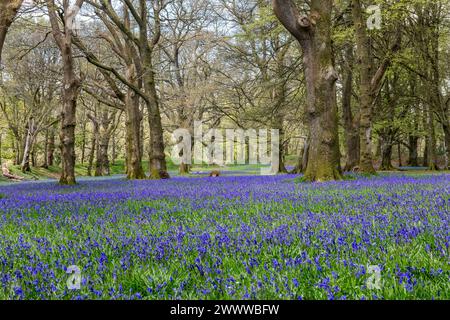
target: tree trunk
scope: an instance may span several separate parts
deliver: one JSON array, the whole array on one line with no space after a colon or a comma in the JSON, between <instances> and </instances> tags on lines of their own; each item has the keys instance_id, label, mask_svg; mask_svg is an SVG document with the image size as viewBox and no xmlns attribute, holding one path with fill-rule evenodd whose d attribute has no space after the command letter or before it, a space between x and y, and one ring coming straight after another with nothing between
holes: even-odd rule
<instances>
[{"instance_id":1,"label":"tree trunk","mask_svg":"<svg viewBox=\"0 0 450 320\"><path fill-rule=\"evenodd\" d=\"M304 173L305 169L306 170L308 158L309 144L309 138L306 138L301 148L300 149L298 158L297 163L295 167L291 173L295 174L299 174Z\"/></svg>"},{"instance_id":2,"label":"tree trunk","mask_svg":"<svg viewBox=\"0 0 450 320\"><path fill-rule=\"evenodd\" d=\"M94 131L92 136L91 145L88 162L87 174L88 176L92 176L92 171L95 153L97 145L98 128L97 124L94 124Z\"/></svg>"},{"instance_id":3,"label":"tree trunk","mask_svg":"<svg viewBox=\"0 0 450 320\"><path fill-rule=\"evenodd\" d=\"M428 113L427 111L428 119L428 152L427 156L428 162L428 166L429 170L436 171L434 170L439 170L438 165L436 149L436 135L434 125L435 125L434 116L431 106L428 106Z\"/></svg>"},{"instance_id":4,"label":"tree trunk","mask_svg":"<svg viewBox=\"0 0 450 320\"><path fill-rule=\"evenodd\" d=\"M419 109L414 105L412 112L414 116L413 119L413 130L409 133L408 138L408 166L415 167L419 167L418 156L418 151L419 141L420 137L418 136L420 116ZM415 76L410 81L410 85L411 95L414 95L417 89L417 81Z\"/></svg>"},{"instance_id":5,"label":"tree trunk","mask_svg":"<svg viewBox=\"0 0 450 320\"><path fill-rule=\"evenodd\" d=\"M304 173L307 167L308 163L309 156L310 144L310 137L308 137L306 141L304 146L304 150L302 160L302 173Z\"/></svg>"},{"instance_id":6,"label":"tree trunk","mask_svg":"<svg viewBox=\"0 0 450 320\"><path fill-rule=\"evenodd\" d=\"M115 166L116 157L117 159L116 148L116 136L113 134L111 137L112 146L111 155L111 165Z\"/></svg>"},{"instance_id":7,"label":"tree trunk","mask_svg":"<svg viewBox=\"0 0 450 320\"><path fill-rule=\"evenodd\" d=\"M145 136L145 125L144 121L141 121L141 124L139 130L141 144L140 145L140 152L142 156L143 157L145 150L144 146ZM150 158L150 155L149 156Z\"/></svg>"},{"instance_id":8,"label":"tree trunk","mask_svg":"<svg viewBox=\"0 0 450 320\"><path fill-rule=\"evenodd\" d=\"M280 21L299 42L303 50L307 93L307 111L311 139L309 149L309 157L304 179L311 181L320 181L333 180L342 178L340 163L340 157L338 135L336 94L336 86L337 75L334 68L331 38L331 26L332 0L313 0L310 4L310 17L301 17L292 1L274 0L274 11Z\"/></svg>"},{"instance_id":9,"label":"tree trunk","mask_svg":"<svg viewBox=\"0 0 450 320\"><path fill-rule=\"evenodd\" d=\"M15 147L16 145L16 151L14 164L17 165L19 165L20 164L23 157L22 156L23 150L22 146L23 144L20 138L16 138L16 142Z\"/></svg>"},{"instance_id":10,"label":"tree trunk","mask_svg":"<svg viewBox=\"0 0 450 320\"><path fill-rule=\"evenodd\" d=\"M62 171L60 179L60 184L67 185L72 185L76 183L75 176L75 137L76 115L76 106L79 87L79 82L74 77L71 52L69 55L64 54L66 62L65 63L64 79L65 87L63 94L63 110L61 114L61 127L60 134Z\"/></svg>"},{"instance_id":11,"label":"tree trunk","mask_svg":"<svg viewBox=\"0 0 450 320\"><path fill-rule=\"evenodd\" d=\"M346 131L346 152L347 152L346 156L345 171L351 171L356 168L358 167L360 160L360 140L359 131L356 127L351 131Z\"/></svg>"},{"instance_id":12,"label":"tree trunk","mask_svg":"<svg viewBox=\"0 0 450 320\"><path fill-rule=\"evenodd\" d=\"M302 166L302 162L301 160L303 156L304 151L304 147L298 147L298 156L296 164L293 170L288 173L294 174L298 174L301 173L303 169Z\"/></svg>"},{"instance_id":13,"label":"tree trunk","mask_svg":"<svg viewBox=\"0 0 450 320\"><path fill-rule=\"evenodd\" d=\"M19 151L18 153L18 147L16 141L16 139L12 139L12 147L14 151L14 162L13 160L14 165L17 165L19 160L18 161L19 154L18 156Z\"/></svg>"},{"instance_id":14,"label":"tree trunk","mask_svg":"<svg viewBox=\"0 0 450 320\"><path fill-rule=\"evenodd\" d=\"M23 156L21 164L21 168L22 172L29 172L31 171L30 162L30 154L32 146L32 143L34 131L34 121L35 120L31 119L27 122L26 129L27 132L25 140Z\"/></svg>"},{"instance_id":15,"label":"tree trunk","mask_svg":"<svg viewBox=\"0 0 450 320\"><path fill-rule=\"evenodd\" d=\"M398 166L400 169L403 165L402 155L401 150L401 146L400 141L397 145L398 161Z\"/></svg>"},{"instance_id":16,"label":"tree trunk","mask_svg":"<svg viewBox=\"0 0 450 320\"><path fill-rule=\"evenodd\" d=\"M96 165L95 176L106 176L110 175L109 159L108 155L109 143L109 137L105 136L106 135L101 134L100 137L98 144L97 153L97 158Z\"/></svg>"},{"instance_id":17,"label":"tree trunk","mask_svg":"<svg viewBox=\"0 0 450 320\"><path fill-rule=\"evenodd\" d=\"M285 144L282 142L284 141L280 139L279 150L279 160L278 173L288 173L288 170L286 169L285 160ZM280 137L281 139L281 135L280 133Z\"/></svg>"},{"instance_id":18,"label":"tree trunk","mask_svg":"<svg viewBox=\"0 0 450 320\"><path fill-rule=\"evenodd\" d=\"M82 137L81 154L81 164L83 165L85 161L86 140L86 129L87 119L85 114L83 118L82 133Z\"/></svg>"},{"instance_id":19,"label":"tree trunk","mask_svg":"<svg viewBox=\"0 0 450 320\"><path fill-rule=\"evenodd\" d=\"M392 162L391 163L392 157L392 150L393 146L389 141L385 141L385 139L382 146L382 162L379 170L385 171L389 171L393 169Z\"/></svg>"},{"instance_id":20,"label":"tree trunk","mask_svg":"<svg viewBox=\"0 0 450 320\"><path fill-rule=\"evenodd\" d=\"M25 154L26 143L28 135L28 129L26 129L26 133L22 136L20 146L21 148L19 150L19 159L18 164L21 165L24 158Z\"/></svg>"},{"instance_id":21,"label":"tree trunk","mask_svg":"<svg viewBox=\"0 0 450 320\"><path fill-rule=\"evenodd\" d=\"M360 0L353 0L353 7L352 9L355 29L357 49L357 53L360 75L360 147L360 159L359 170L365 173L374 174L375 170L373 166L372 153L372 104L374 100L374 94L371 83L371 62L369 49L370 47L366 31L366 25L363 16Z\"/></svg>"},{"instance_id":22,"label":"tree trunk","mask_svg":"<svg viewBox=\"0 0 450 320\"><path fill-rule=\"evenodd\" d=\"M279 48L276 52L276 71L275 76L278 80L273 91L274 111L275 109L274 121L273 128L279 130L279 141L278 160L278 164L277 173L287 173L288 171L285 166L285 157L287 153L287 144L288 140L285 139L284 120L285 113L286 99L287 92L286 83L283 79L286 73L285 60L286 54L289 47L290 46L286 46L285 49Z\"/></svg>"},{"instance_id":23,"label":"tree trunk","mask_svg":"<svg viewBox=\"0 0 450 320\"><path fill-rule=\"evenodd\" d=\"M95 176L106 176L110 175L109 157L108 154L110 138L112 131L114 127L114 121L111 120L109 116L108 110L103 110L99 126L99 133L97 153L97 158L96 165Z\"/></svg>"},{"instance_id":24,"label":"tree trunk","mask_svg":"<svg viewBox=\"0 0 450 320\"><path fill-rule=\"evenodd\" d=\"M76 115L77 100L81 84L75 73L75 68L72 50L72 31L67 19L73 19L70 15L72 8L69 8L69 1L63 1L64 16L63 33L60 29L54 0L47 0L47 5L50 21L52 28L53 36L60 50L63 64L63 72L64 76L63 83L63 103L61 115L60 145L61 153L61 162L62 170L60 180L60 184L67 185L72 185L76 183L75 174L75 163L76 159L75 152L75 137ZM75 4L80 9L85 0L77 0Z\"/></svg>"},{"instance_id":25,"label":"tree trunk","mask_svg":"<svg viewBox=\"0 0 450 320\"><path fill-rule=\"evenodd\" d=\"M179 166L179 171L180 175L186 175L190 173L191 171L191 164L185 163L184 160L184 151L182 148L179 153L179 159L181 159L181 162ZM187 118L182 115L184 114L179 115L178 123L179 123L181 128L183 127L188 129L192 136L193 133L191 127L193 126ZM194 142L192 138L191 143L191 151L194 146ZM181 143L181 138L180 141Z\"/></svg>"},{"instance_id":26,"label":"tree trunk","mask_svg":"<svg viewBox=\"0 0 450 320\"><path fill-rule=\"evenodd\" d=\"M31 166L33 167L37 167L37 148L36 143L33 143L32 146L30 158L31 158Z\"/></svg>"},{"instance_id":27,"label":"tree trunk","mask_svg":"<svg viewBox=\"0 0 450 320\"><path fill-rule=\"evenodd\" d=\"M160 179L168 176L165 156L164 149L163 131L159 109L153 106L148 106L148 111L149 113L148 120L150 128L150 154L149 173L151 179Z\"/></svg>"},{"instance_id":28,"label":"tree trunk","mask_svg":"<svg viewBox=\"0 0 450 320\"><path fill-rule=\"evenodd\" d=\"M282 111L280 107L278 107L277 113L274 120L273 125L273 129L278 129L279 131L279 143L278 162L279 164L277 169L278 169L277 173L286 173L288 172L285 166L285 154L286 156L285 147L285 137L283 123L283 118ZM283 95L284 97L284 92L280 92L279 95ZM280 102L277 103L284 103L284 101Z\"/></svg>"},{"instance_id":29,"label":"tree trunk","mask_svg":"<svg viewBox=\"0 0 450 320\"><path fill-rule=\"evenodd\" d=\"M191 169L189 164L186 164L182 161L179 166L179 172L182 176L183 175L189 174ZM180 157L184 156L181 153Z\"/></svg>"},{"instance_id":30,"label":"tree trunk","mask_svg":"<svg viewBox=\"0 0 450 320\"><path fill-rule=\"evenodd\" d=\"M142 55L144 59L144 84L146 92L148 96L148 100L146 104L148 113L148 120L150 135L150 147L149 175L150 179L159 179L168 177L167 167L164 150L164 141L162 124L159 106L159 98L156 89L156 85L154 77L154 71L151 56L151 51L147 48L143 48Z\"/></svg>"},{"instance_id":31,"label":"tree trunk","mask_svg":"<svg viewBox=\"0 0 450 320\"><path fill-rule=\"evenodd\" d=\"M55 142L55 133L53 128L52 127L49 131L48 146L47 161L47 165L49 166L53 166L54 164L54 160Z\"/></svg>"},{"instance_id":32,"label":"tree trunk","mask_svg":"<svg viewBox=\"0 0 450 320\"><path fill-rule=\"evenodd\" d=\"M439 29L438 15L440 14L439 2L432 1L426 4L427 7L424 12L427 12L428 17L418 15L418 21L424 28L424 35L426 40L422 45L422 53L427 64L426 67L427 81L425 86L426 94L428 97L427 116L428 122L428 168L431 170L439 170L436 149L435 115L444 126L449 124L448 112L445 107L444 98L441 91L441 83L440 44L440 37L441 33Z\"/></svg>"},{"instance_id":33,"label":"tree trunk","mask_svg":"<svg viewBox=\"0 0 450 320\"><path fill-rule=\"evenodd\" d=\"M136 179L145 179L145 174L142 165L142 148L141 131L142 115L139 106L139 98L130 90L128 90L125 106L126 110L126 121L127 153L126 162L127 178L131 180Z\"/></svg>"},{"instance_id":34,"label":"tree trunk","mask_svg":"<svg viewBox=\"0 0 450 320\"><path fill-rule=\"evenodd\" d=\"M444 123L443 127L445 143L446 153L446 167L449 171L450 169L450 123L449 125L445 125Z\"/></svg>"},{"instance_id":35,"label":"tree trunk","mask_svg":"<svg viewBox=\"0 0 450 320\"><path fill-rule=\"evenodd\" d=\"M422 166L424 167L428 167L429 165L429 160L428 156L429 152L428 153L429 145L429 138L427 137L424 138L425 142L425 146L424 148L423 159Z\"/></svg>"},{"instance_id":36,"label":"tree trunk","mask_svg":"<svg viewBox=\"0 0 450 320\"><path fill-rule=\"evenodd\" d=\"M413 135L409 135L409 147L408 145L409 154L408 165L412 167L417 167L419 166L418 159L418 142L419 138L418 137Z\"/></svg>"},{"instance_id":37,"label":"tree trunk","mask_svg":"<svg viewBox=\"0 0 450 320\"><path fill-rule=\"evenodd\" d=\"M43 159L44 161L42 167L43 168L48 169L48 156L49 134L49 129L47 129L45 130L44 145L44 155Z\"/></svg>"},{"instance_id":38,"label":"tree trunk","mask_svg":"<svg viewBox=\"0 0 450 320\"><path fill-rule=\"evenodd\" d=\"M345 137L346 159L344 171L351 171L359 165L360 157L360 150L359 146L360 142L358 120L353 117L351 106L353 75L353 50L352 46L348 46L346 49L345 59L350 66L344 66L345 68L343 84L342 103L343 120L344 120Z\"/></svg>"}]
</instances>

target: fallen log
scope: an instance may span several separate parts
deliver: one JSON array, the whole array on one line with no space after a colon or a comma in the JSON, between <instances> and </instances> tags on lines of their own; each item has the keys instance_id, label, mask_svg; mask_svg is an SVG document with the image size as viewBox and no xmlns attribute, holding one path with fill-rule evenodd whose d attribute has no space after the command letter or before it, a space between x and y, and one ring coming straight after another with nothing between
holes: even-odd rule
<instances>
[{"instance_id":1,"label":"fallen log","mask_svg":"<svg viewBox=\"0 0 450 320\"><path fill-rule=\"evenodd\" d=\"M3 163L2 166L2 175L7 178L13 180L21 181L25 179L22 177L11 174L8 168L6 163Z\"/></svg>"}]
</instances>

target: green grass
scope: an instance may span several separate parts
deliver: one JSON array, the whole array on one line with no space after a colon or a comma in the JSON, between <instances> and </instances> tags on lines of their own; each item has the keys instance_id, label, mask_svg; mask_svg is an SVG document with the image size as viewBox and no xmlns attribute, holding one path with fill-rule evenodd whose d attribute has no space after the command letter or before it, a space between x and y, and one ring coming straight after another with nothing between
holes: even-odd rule
<instances>
[{"instance_id":1,"label":"green grass","mask_svg":"<svg viewBox=\"0 0 450 320\"><path fill-rule=\"evenodd\" d=\"M34 180L51 179L55 179L59 176L60 168L56 166L49 167L48 169L47 169L40 167L31 167L31 171L29 172L22 172L21 167L18 165L12 165L14 166L9 166L8 169L10 170L11 174L22 177L26 180Z\"/></svg>"},{"instance_id":2,"label":"green grass","mask_svg":"<svg viewBox=\"0 0 450 320\"><path fill-rule=\"evenodd\" d=\"M110 169L111 175L119 175L126 174L126 165L124 159L118 159L110 164ZM87 176L88 170L88 164L86 163L82 164L78 163L75 167L76 174L80 176ZM170 159L167 159L167 166L169 171L178 171L178 166L173 163ZM149 170L149 161L147 160L142 161L143 170L147 173ZM95 171L95 163L92 169L92 175Z\"/></svg>"},{"instance_id":3,"label":"green grass","mask_svg":"<svg viewBox=\"0 0 450 320\"><path fill-rule=\"evenodd\" d=\"M259 174L259 171L263 166L259 164L244 165L240 164L232 164L221 167L216 165L209 165L205 164L199 165L196 164L191 167L191 172L207 173L213 170L225 171L230 172L235 172L239 175L246 175ZM32 167L30 172L23 173L18 165L8 166L12 174L22 177L26 180L35 180L58 179L61 169L59 166L52 166L47 169L40 167ZM123 175L126 173L125 166L125 160L121 159L117 159L114 163L110 165L110 169L111 175ZM449 173L450 171L438 171L434 172L426 170L416 170L410 171L406 170L401 173L413 176L421 176L425 174L436 174ZM78 163L75 167L75 172L78 177L83 177L88 176L88 167L87 163L82 164ZM179 167L172 162L170 158L167 158L167 167L172 177L178 175ZM358 177L369 177L371 176L363 173L344 175L344 180L352 180ZM297 158L294 154L286 157L286 165L295 165ZM142 163L145 174L149 172L149 161L145 159ZM0 183L4 184L12 181L0 176ZM305 182L303 177L295 178L295 182L300 183ZM387 172L378 172L379 175L390 174ZM190 174L186 176L197 177L198 175L194 174ZM92 176L95 171L95 163L92 172Z\"/></svg>"}]
</instances>

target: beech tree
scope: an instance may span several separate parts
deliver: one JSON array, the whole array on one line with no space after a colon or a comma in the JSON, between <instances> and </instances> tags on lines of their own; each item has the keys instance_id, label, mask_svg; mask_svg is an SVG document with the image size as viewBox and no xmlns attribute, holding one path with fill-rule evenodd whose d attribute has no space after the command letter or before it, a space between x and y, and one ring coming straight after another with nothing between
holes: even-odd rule
<instances>
[{"instance_id":1,"label":"beech tree","mask_svg":"<svg viewBox=\"0 0 450 320\"><path fill-rule=\"evenodd\" d=\"M60 137L62 165L62 171L60 179L60 184L71 185L76 183L75 174L75 136L76 116L77 100L80 90L81 85L80 80L76 74L72 46L73 21L74 17L83 4L85 0L77 0L74 6L70 6L69 0L63 0L63 24L61 28L57 13L57 8L54 0L46 0L53 36L60 51L63 63L63 88L62 101L61 124Z\"/></svg>"},{"instance_id":2,"label":"beech tree","mask_svg":"<svg viewBox=\"0 0 450 320\"><path fill-rule=\"evenodd\" d=\"M142 72L136 49L133 44L129 42L127 36L113 23L109 20L107 15L102 10L96 10L96 14L105 26L105 32L96 32L90 36L98 38L102 45L90 46L77 36L73 40L78 49L84 54L88 62L96 67L103 79L89 75L83 89L99 102L114 109L124 111L126 116L125 124L126 132L126 172L128 179L142 179L146 178L142 165L142 139L140 131L143 117L140 100L146 97L142 87L142 79L138 78L138 73ZM128 10L123 6L124 26L130 28L130 19ZM101 56L112 50L115 59L105 59ZM123 68L115 67L114 63L125 66Z\"/></svg>"},{"instance_id":3,"label":"beech tree","mask_svg":"<svg viewBox=\"0 0 450 320\"><path fill-rule=\"evenodd\" d=\"M321 181L342 179L338 138L337 106L336 101L336 88L337 74L335 70L331 40L331 20L333 0L310 0L308 14L300 14L298 9L291 0L273 0L274 12L280 21L286 28L299 42L303 51L307 93L307 103L306 110L310 133L309 157L305 174L305 178L310 181Z\"/></svg>"},{"instance_id":4,"label":"beech tree","mask_svg":"<svg viewBox=\"0 0 450 320\"><path fill-rule=\"evenodd\" d=\"M142 80L142 86L141 97L145 102L147 113L147 118L150 131L150 155L149 176L153 179L159 179L168 177L165 155L165 145L164 140L160 106L160 100L156 86L154 62L154 51L161 38L161 13L168 4L168 1L163 0L153 1L151 5L144 1L140 1L136 4L131 1L124 1L123 12L129 11L134 23L127 23L127 19L122 19L116 9L109 0L100 0L98 1L88 1L90 5L104 13L108 18L111 23L115 25L126 38L127 41L133 44L140 59L134 61L139 64L136 68L139 72L136 76ZM139 32L135 32L136 28Z\"/></svg>"},{"instance_id":5,"label":"beech tree","mask_svg":"<svg viewBox=\"0 0 450 320\"><path fill-rule=\"evenodd\" d=\"M367 19L364 19L362 6L360 0L352 0L352 6L353 20L355 28L357 52L357 59L359 63L360 83L360 111L359 115L360 149L360 171L365 173L374 174L375 170L373 166L372 145L372 121L374 105L377 95L381 88L383 78L392 61L392 54L400 49L401 39L401 34L398 29L394 32L395 38L389 52L380 62L376 70L374 70L374 62L371 53L371 46L367 32Z\"/></svg>"}]
</instances>

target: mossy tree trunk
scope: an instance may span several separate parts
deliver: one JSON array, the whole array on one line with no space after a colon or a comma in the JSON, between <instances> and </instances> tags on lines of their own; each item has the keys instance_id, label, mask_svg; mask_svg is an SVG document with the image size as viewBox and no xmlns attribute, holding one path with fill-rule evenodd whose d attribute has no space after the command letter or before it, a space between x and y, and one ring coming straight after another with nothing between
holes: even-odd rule
<instances>
[{"instance_id":1,"label":"mossy tree trunk","mask_svg":"<svg viewBox=\"0 0 450 320\"><path fill-rule=\"evenodd\" d=\"M54 165L54 161L55 143L55 131L53 127L52 126L49 130L48 145L47 160L47 164L48 166L52 166Z\"/></svg>"},{"instance_id":2,"label":"mossy tree trunk","mask_svg":"<svg viewBox=\"0 0 450 320\"><path fill-rule=\"evenodd\" d=\"M383 144L382 149L382 162L380 168L380 170L385 171L389 171L394 169L394 167L392 165L392 152L393 146L389 141L385 141Z\"/></svg>"},{"instance_id":3,"label":"mossy tree trunk","mask_svg":"<svg viewBox=\"0 0 450 320\"><path fill-rule=\"evenodd\" d=\"M418 159L418 143L419 137L414 135L409 135L408 139L409 141L408 148L409 152L408 165L413 167L417 167L419 166Z\"/></svg>"},{"instance_id":4,"label":"mossy tree trunk","mask_svg":"<svg viewBox=\"0 0 450 320\"><path fill-rule=\"evenodd\" d=\"M385 115L385 123L382 129L377 132L380 138L382 162L379 170L385 171L389 171L397 169L392 164L392 160L393 148L396 143L398 144L398 139L399 129L395 122L395 108L398 103L398 99L396 94L398 91L398 75L394 75L391 77L386 77L384 95L384 99L379 99L386 101L385 105L380 105L384 107L383 112Z\"/></svg>"},{"instance_id":5,"label":"mossy tree trunk","mask_svg":"<svg viewBox=\"0 0 450 320\"><path fill-rule=\"evenodd\" d=\"M371 86L371 72L370 45L366 30L366 25L363 16L361 4L359 0L353 0L352 5L353 19L355 27L355 31L357 48L357 60L359 64L360 82L359 91L360 89L360 117L359 121L360 143L360 155L359 170L365 173L374 174L375 170L373 166L372 151L372 106L374 99L374 92Z\"/></svg>"},{"instance_id":6,"label":"mossy tree trunk","mask_svg":"<svg viewBox=\"0 0 450 320\"><path fill-rule=\"evenodd\" d=\"M360 142L359 131L359 119L353 115L352 108L352 103L353 69L353 62L354 58L353 53L353 46L347 45L345 52L345 59L346 63L344 73L342 95L342 110L345 133L345 145L346 157L344 171L351 171L359 165L360 154L360 150L359 146Z\"/></svg>"},{"instance_id":7,"label":"mossy tree trunk","mask_svg":"<svg viewBox=\"0 0 450 320\"><path fill-rule=\"evenodd\" d=\"M285 148L286 143L285 139L285 135L283 123L283 115L282 115L280 110L277 110L277 112L274 119L272 123L272 128L274 129L278 129L279 131L279 145L278 160L278 164L277 173L286 173L288 172L285 166L285 157L286 153Z\"/></svg>"},{"instance_id":8,"label":"mossy tree trunk","mask_svg":"<svg viewBox=\"0 0 450 320\"><path fill-rule=\"evenodd\" d=\"M126 168L127 178L131 180L138 179L145 179L145 174L142 165L142 143L140 131L142 120L142 113L139 107L139 98L132 90L128 90L125 106L126 110L126 127L127 147Z\"/></svg>"},{"instance_id":9,"label":"mossy tree trunk","mask_svg":"<svg viewBox=\"0 0 450 320\"><path fill-rule=\"evenodd\" d=\"M149 175L150 179L154 179L169 178L165 155L165 149L163 131L160 109L159 97L156 89L155 74L155 69L153 63L153 53L156 46L159 42L161 35L160 13L162 9L157 6L152 7L155 11L153 17L155 24L153 30L153 37L149 39L149 12L146 1L140 1L140 7L139 40L138 38L140 56L142 65L142 76L146 97L146 103L148 114L148 121L150 133L150 148Z\"/></svg>"},{"instance_id":10,"label":"mossy tree trunk","mask_svg":"<svg viewBox=\"0 0 450 320\"><path fill-rule=\"evenodd\" d=\"M53 36L61 54L63 67L63 90L61 120L60 140L62 173L59 182L64 185L72 185L76 183L75 176L75 135L76 117L77 101L81 85L80 81L75 73L75 65L72 47L72 33L71 24L68 19L73 19L72 15L74 10L70 5L69 1L63 1L64 19L61 31L56 5L54 0L46 0L50 22L52 29ZM85 0L77 0L75 4L75 8L81 8Z\"/></svg>"},{"instance_id":11,"label":"mossy tree trunk","mask_svg":"<svg viewBox=\"0 0 450 320\"><path fill-rule=\"evenodd\" d=\"M362 5L360 0L352 0L352 12L355 31L357 60L359 64L360 82L359 90L360 98L360 111L359 115L360 137L360 163L359 167L360 171L369 174L376 174L373 164L372 145L372 121L374 105L377 95L381 88L385 74L392 62L392 54L400 49L401 41L401 33L398 27L394 35L394 40L389 51L381 61L377 69L373 70L373 56L371 53L371 45L366 25L366 20L363 15Z\"/></svg>"},{"instance_id":12,"label":"mossy tree trunk","mask_svg":"<svg viewBox=\"0 0 450 320\"><path fill-rule=\"evenodd\" d=\"M99 136L98 141L97 156L95 176L106 176L110 175L110 164L108 152L111 139L116 128L117 114L117 110L113 109L112 112L105 108L103 108L100 118L97 122L99 123Z\"/></svg>"},{"instance_id":13,"label":"mossy tree trunk","mask_svg":"<svg viewBox=\"0 0 450 320\"><path fill-rule=\"evenodd\" d=\"M334 67L331 39L331 17L333 0L311 0L310 5L310 11L308 16L301 16L292 0L273 0L274 10L277 17L286 28L299 42L303 51L307 93L307 112L310 135L310 142L308 156L308 162L305 172L305 179L309 181L322 181L333 180L342 178L338 137L337 109L336 100L336 86L337 74Z\"/></svg>"},{"instance_id":14,"label":"mossy tree trunk","mask_svg":"<svg viewBox=\"0 0 450 320\"><path fill-rule=\"evenodd\" d=\"M445 141L446 153L446 167L449 171L450 169L450 124L444 124L443 127ZM449 101L450 103L450 100Z\"/></svg>"},{"instance_id":15,"label":"mossy tree trunk","mask_svg":"<svg viewBox=\"0 0 450 320\"><path fill-rule=\"evenodd\" d=\"M87 173L88 176L91 176L94 162L95 153L98 147L99 126L99 125L94 116L88 115L88 117L92 122L93 126L93 130L91 140L91 144L88 162ZM94 111L96 114L96 109Z\"/></svg>"},{"instance_id":16,"label":"mossy tree trunk","mask_svg":"<svg viewBox=\"0 0 450 320\"><path fill-rule=\"evenodd\" d=\"M436 148L436 138L434 114L431 106L428 106L427 110L428 124L428 129L427 127L428 134L427 138L428 142L427 154L428 164L428 169L433 171L438 170L439 170L438 163Z\"/></svg>"}]
</instances>

